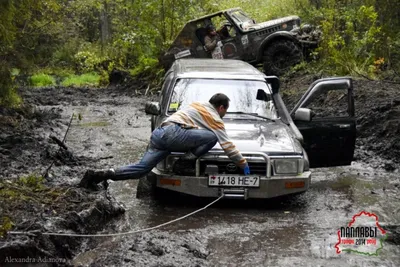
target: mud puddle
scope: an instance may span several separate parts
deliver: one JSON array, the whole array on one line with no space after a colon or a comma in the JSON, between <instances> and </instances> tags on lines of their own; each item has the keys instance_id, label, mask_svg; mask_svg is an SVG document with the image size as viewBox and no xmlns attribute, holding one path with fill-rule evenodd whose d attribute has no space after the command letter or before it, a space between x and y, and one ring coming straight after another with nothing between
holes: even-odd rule
<instances>
[{"instance_id":1,"label":"mud puddle","mask_svg":"<svg viewBox=\"0 0 400 267\"><path fill-rule=\"evenodd\" d=\"M194 216L154 231L151 238L144 234L146 241L151 246L155 246L155 251L142 251L139 255L131 250L133 245L139 239L143 238L143 234L110 240L92 251L83 253L74 259L76 264L88 265L98 263L109 265L128 263L134 266L170 266L185 266L179 259L183 254L179 250L183 245L197 243L197 249L202 252L205 259L199 266L379 266L399 266L400 244L393 242L393 233L379 255L374 257L347 253L337 254L334 246L337 242L337 230L348 224L352 216L365 209L378 215L381 224L387 226L400 226L399 189L400 180L398 175L383 171L369 170L362 164L354 164L354 166L314 170L313 185L304 195L268 201L239 201L225 200ZM125 204L127 211L125 221L119 225L118 231L126 231L154 226L187 214L207 203L180 202L181 198L164 203L151 199L135 199L136 180L123 183L118 182L111 185L117 199ZM178 244L171 248L171 242L181 240L184 244Z\"/></svg>"},{"instance_id":2,"label":"mud puddle","mask_svg":"<svg viewBox=\"0 0 400 267\"><path fill-rule=\"evenodd\" d=\"M110 238L93 250L81 253L72 262L78 265L95 265L166 266L321 266L399 266L400 247L394 243L386 242L381 253L375 257L352 254L337 254L334 246L337 241L337 230L348 223L355 214L363 210L378 214L380 222L387 225L400 225L400 218L398 204L400 200L398 196L400 183L399 174L377 169L363 163L354 163L353 166L314 170L311 189L302 195L293 197L267 201L239 201L225 200L206 210L184 220L147 233L136 234L132 236ZM105 107L103 113L115 112L109 126L90 128L91 143L100 145L93 154L113 155L116 157L105 163L118 165L137 160L147 145L146 141L150 133L148 119L141 110L128 104ZM110 184L111 192L126 209L125 218L110 227L107 232L124 232L154 226L187 214L203 206L211 201L181 198L171 199L160 202L150 198L139 199L135 198L137 181L121 181ZM90 118L90 121L100 121L101 117L87 110L81 110L84 118ZM75 127L72 134L86 136L87 129ZM129 125L126 120L136 116L142 119ZM102 145L108 140L114 144L110 147Z\"/></svg>"}]
</instances>

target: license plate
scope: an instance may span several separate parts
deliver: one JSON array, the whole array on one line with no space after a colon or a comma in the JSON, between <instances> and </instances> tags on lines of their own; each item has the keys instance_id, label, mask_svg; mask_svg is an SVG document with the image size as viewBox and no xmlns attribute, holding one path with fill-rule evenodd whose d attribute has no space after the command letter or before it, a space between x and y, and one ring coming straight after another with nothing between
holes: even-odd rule
<instances>
[{"instance_id":1,"label":"license plate","mask_svg":"<svg viewBox=\"0 0 400 267\"><path fill-rule=\"evenodd\" d=\"M250 176L230 175L209 175L208 184L210 186L230 187L234 186L241 187L259 187L260 180L260 176Z\"/></svg>"}]
</instances>

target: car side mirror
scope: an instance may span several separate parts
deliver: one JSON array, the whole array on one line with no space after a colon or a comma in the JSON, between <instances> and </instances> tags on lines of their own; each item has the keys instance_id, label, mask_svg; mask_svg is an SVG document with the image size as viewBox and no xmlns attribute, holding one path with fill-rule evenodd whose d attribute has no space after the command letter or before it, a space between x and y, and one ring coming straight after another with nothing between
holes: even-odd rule
<instances>
[{"instance_id":1,"label":"car side mirror","mask_svg":"<svg viewBox=\"0 0 400 267\"><path fill-rule=\"evenodd\" d=\"M267 102L272 100L271 95L266 93L263 89L259 89L258 88L257 93L256 99L259 100Z\"/></svg>"},{"instance_id":2,"label":"car side mirror","mask_svg":"<svg viewBox=\"0 0 400 267\"><path fill-rule=\"evenodd\" d=\"M303 121L311 121L312 115L312 111L310 109L306 108L299 108L295 111L294 120Z\"/></svg>"},{"instance_id":3,"label":"car side mirror","mask_svg":"<svg viewBox=\"0 0 400 267\"><path fill-rule=\"evenodd\" d=\"M157 102L147 102L145 106L145 113L148 114L155 115L159 115L161 113L161 109L159 103Z\"/></svg>"}]
</instances>

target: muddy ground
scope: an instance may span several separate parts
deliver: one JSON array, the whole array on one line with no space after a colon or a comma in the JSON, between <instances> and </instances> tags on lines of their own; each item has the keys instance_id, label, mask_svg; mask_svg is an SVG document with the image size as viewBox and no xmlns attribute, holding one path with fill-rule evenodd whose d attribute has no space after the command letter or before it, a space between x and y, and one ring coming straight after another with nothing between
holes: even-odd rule
<instances>
[{"instance_id":1,"label":"muddy ground","mask_svg":"<svg viewBox=\"0 0 400 267\"><path fill-rule=\"evenodd\" d=\"M399 266L400 182L399 174L400 158L400 84L357 80L354 83L358 133L355 161L352 166L314 170L311 189L301 196L268 201L221 201L209 209L178 223L149 232L120 237L89 238L59 237L41 235L31 236L9 234L0 240L0 262L12 265L9 260L28 257L53 259L58 262L41 262L43 266L62 265L107 266L291 266L295 264L301 266ZM150 132L149 118L144 113L144 102L158 97L138 95L138 91L118 88L101 89L79 88L20 88L26 106L18 110L0 109L0 188L2 227L9 226L12 231L27 231L85 233L115 233L150 227L186 214L210 202L193 199L178 198L162 202L149 198L135 198L137 181L112 182L105 190L90 192L76 187L85 170L89 168L105 168L122 165L138 160L146 147ZM333 247L337 229L347 223L352 215L362 210L377 213L390 234L380 255L373 257L351 254L336 254ZM292 106L301 94L314 79L311 75L282 81L282 94L288 106ZM68 129L64 149L56 141L63 140ZM38 177L49 169L43 182ZM31 179L18 179L31 174Z\"/></svg>"}]
</instances>

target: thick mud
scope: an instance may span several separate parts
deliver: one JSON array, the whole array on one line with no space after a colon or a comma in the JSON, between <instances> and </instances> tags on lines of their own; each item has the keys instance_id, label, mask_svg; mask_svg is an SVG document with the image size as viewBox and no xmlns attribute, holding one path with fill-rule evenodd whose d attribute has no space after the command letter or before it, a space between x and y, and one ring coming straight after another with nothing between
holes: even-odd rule
<instances>
[{"instance_id":1,"label":"thick mud","mask_svg":"<svg viewBox=\"0 0 400 267\"><path fill-rule=\"evenodd\" d=\"M176 223L148 232L119 237L86 238L8 235L0 241L0 262L13 266L9 259L34 258L60 259L64 261L40 263L44 266L63 265L87 266L340 266L400 266L400 239L400 196L399 158L400 146L399 97L400 85L366 81L355 81L355 99L358 122L358 135L356 157L352 166L324 169L314 169L311 189L302 195L265 201L242 201L222 200L206 210ZM2 217L9 217L13 222L12 231L27 231L85 233L110 233L125 232L154 226L187 214L212 201L182 197L174 195L161 201L149 197L136 199L137 180L113 182L104 190L90 192L76 187L85 170L89 168L105 168L127 164L138 160L146 147L150 132L149 118L143 112L145 102L156 97L140 96L132 90L110 89L66 88L25 89L21 92L29 108L0 111L0 178L14 182L18 177L32 173L43 174L53 162L44 185L50 190L42 188L43 201L14 202L11 208L3 198L0 205ZM378 214L379 222L389 231L379 255L371 257L352 253L336 254L337 230L348 223L353 215L363 210ZM303 77L283 82L282 93L286 103L291 106L312 81L312 77ZM61 148L54 140L62 140L67 129L66 148ZM0 186L1 198L6 187Z\"/></svg>"},{"instance_id":2,"label":"thick mud","mask_svg":"<svg viewBox=\"0 0 400 267\"><path fill-rule=\"evenodd\" d=\"M382 168L391 171L398 169L400 164L400 83L384 81L353 80L355 107L357 122L357 138L356 142L357 148L355 156L355 160L367 162L372 166ZM288 79L282 83L281 93L289 110L294 106L308 87L317 77L306 75L304 77L293 79ZM320 107L328 109L345 110L347 104L344 97L339 101L335 98L320 104Z\"/></svg>"}]
</instances>

